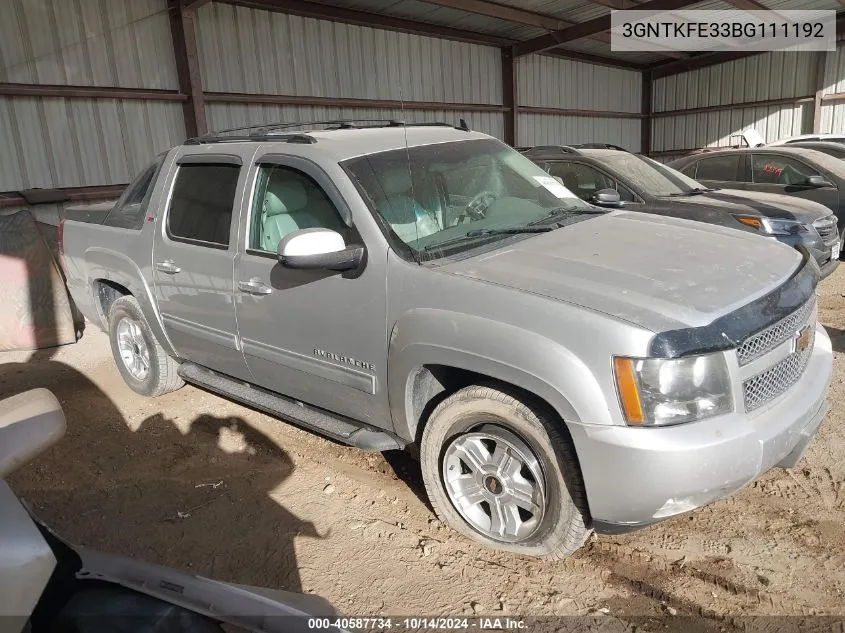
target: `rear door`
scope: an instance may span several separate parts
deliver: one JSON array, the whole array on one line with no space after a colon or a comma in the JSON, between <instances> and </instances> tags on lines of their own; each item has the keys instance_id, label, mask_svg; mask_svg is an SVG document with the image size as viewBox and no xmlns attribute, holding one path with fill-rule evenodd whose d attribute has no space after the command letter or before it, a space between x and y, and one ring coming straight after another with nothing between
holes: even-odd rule
<instances>
[{"instance_id":1,"label":"rear door","mask_svg":"<svg viewBox=\"0 0 845 633\"><path fill-rule=\"evenodd\" d=\"M182 358L235 377L248 378L248 371L237 341L233 288L233 269L237 238L237 211L242 201L246 171L243 167L250 159L235 152L223 154L197 153L197 148L192 148L194 153L183 149L178 157L165 212L158 220L153 256L155 292L164 327L178 355Z\"/></svg>"},{"instance_id":2,"label":"rear door","mask_svg":"<svg viewBox=\"0 0 845 633\"><path fill-rule=\"evenodd\" d=\"M803 183L810 176L816 175L828 178L817 169L793 157L771 153L757 153L751 155L751 169L752 183L750 190L789 195L803 198L820 203L834 211L838 211L838 192L835 186L823 187L808 186Z\"/></svg>"},{"instance_id":3,"label":"rear door","mask_svg":"<svg viewBox=\"0 0 845 633\"><path fill-rule=\"evenodd\" d=\"M695 164L695 173L685 168L682 172L708 187L734 189L745 189L747 182L747 174L745 154L739 153L721 154L700 159Z\"/></svg>"}]
</instances>

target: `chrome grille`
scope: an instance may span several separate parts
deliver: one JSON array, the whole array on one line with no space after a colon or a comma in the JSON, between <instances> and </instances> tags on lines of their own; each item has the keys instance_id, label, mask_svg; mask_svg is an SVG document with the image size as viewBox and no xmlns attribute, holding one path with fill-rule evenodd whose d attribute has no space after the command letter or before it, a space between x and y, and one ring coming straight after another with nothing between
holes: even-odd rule
<instances>
[{"instance_id":1,"label":"chrome grille","mask_svg":"<svg viewBox=\"0 0 845 633\"><path fill-rule=\"evenodd\" d=\"M762 356L790 338L811 319L815 305L815 297L813 297L797 310L784 318L746 339L737 349L738 365L743 366ZM815 318L810 325L815 325Z\"/></svg>"},{"instance_id":2,"label":"chrome grille","mask_svg":"<svg viewBox=\"0 0 845 633\"><path fill-rule=\"evenodd\" d=\"M743 382L745 409L749 412L765 404L785 392L799 380L808 362L813 350L815 333L815 327L812 326L810 344L806 349L791 354L773 366Z\"/></svg>"},{"instance_id":3,"label":"chrome grille","mask_svg":"<svg viewBox=\"0 0 845 633\"><path fill-rule=\"evenodd\" d=\"M835 216L829 216L816 220L813 224L814 227L824 241L826 242L834 240L838 235Z\"/></svg>"}]
</instances>

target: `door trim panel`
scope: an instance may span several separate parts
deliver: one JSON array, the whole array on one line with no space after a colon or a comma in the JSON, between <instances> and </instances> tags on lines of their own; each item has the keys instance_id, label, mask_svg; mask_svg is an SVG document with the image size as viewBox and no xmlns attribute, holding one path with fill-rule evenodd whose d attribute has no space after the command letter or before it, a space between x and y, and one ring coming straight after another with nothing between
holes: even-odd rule
<instances>
[{"instance_id":1,"label":"door trim panel","mask_svg":"<svg viewBox=\"0 0 845 633\"><path fill-rule=\"evenodd\" d=\"M192 322L167 314L162 314L161 317L165 327L199 338L208 340L213 343L229 349L240 351L237 345L237 339L235 335L224 331L194 322Z\"/></svg>"},{"instance_id":2,"label":"door trim panel","mask_svg":"<svg viewBox=\"0 0 845 633\"><path fill-rule=\"evenodd\" d=\"M311 357L249 339L241 339L247 365L249 365L249 357L253 356L269 362L287 367L350 387L368 394L376 394L376 376L349 367L345 367L316 357Z\"/></svg>"}]
</instances>

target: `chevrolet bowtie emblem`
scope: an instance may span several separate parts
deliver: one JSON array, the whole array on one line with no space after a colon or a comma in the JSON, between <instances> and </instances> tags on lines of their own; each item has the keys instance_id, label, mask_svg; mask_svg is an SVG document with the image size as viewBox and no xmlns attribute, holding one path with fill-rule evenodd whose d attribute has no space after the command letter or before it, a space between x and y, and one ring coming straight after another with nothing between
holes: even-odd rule
<instances>
[{"instance_id":1,"label":"chevrolet bowtie emblem","mask_svg":"<svg viewBox=\"0 0 845 633\"><path fill-rule=\"evenodd\" d=\"M796 332L793 338L793 353L803 352L811 346L812 340L812 329L809 325Z\"/></svg>"}]
</instances>

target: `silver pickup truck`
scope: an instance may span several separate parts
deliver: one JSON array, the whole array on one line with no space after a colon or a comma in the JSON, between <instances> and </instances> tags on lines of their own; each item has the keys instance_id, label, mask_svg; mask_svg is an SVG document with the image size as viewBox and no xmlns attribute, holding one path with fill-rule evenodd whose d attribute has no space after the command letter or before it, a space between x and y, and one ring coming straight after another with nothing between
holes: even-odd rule
<instances>
[{"instance_id":1,"label":"silver pickup truck","mask_svg":"<svg viewBox=\"0 0 845 633\"><path fill-rule=\"evenodd\" d=\"M343 442L371 450L417 449L431 504L444 523L489 546L535 556L562 558L579 548L591 530L610 533L635 529L728 496L774 466L793 466L825 416L832 361L831 341L817 321L815 290L820 271L812 259L783 244L736 230L624 210L606 211L584 202L518 152L487 135L445 125L404 126L395 122L357 128L348 124L300 133L274 129L193 139L164 153L137 178L102 225L65 221L60 230L63 263L72 297L86 317L109 333L116 366L132 389L152 397L192 383Z\"/></svg>"}]
</instances>

